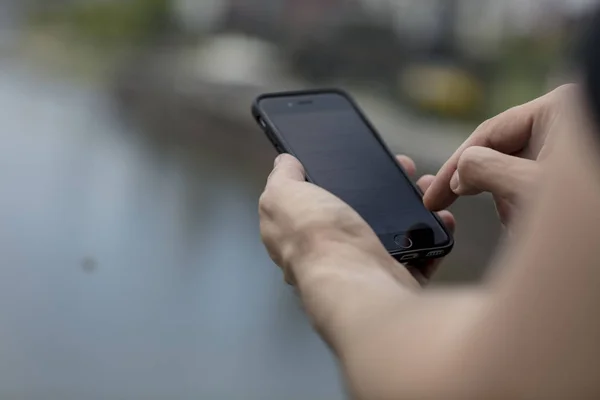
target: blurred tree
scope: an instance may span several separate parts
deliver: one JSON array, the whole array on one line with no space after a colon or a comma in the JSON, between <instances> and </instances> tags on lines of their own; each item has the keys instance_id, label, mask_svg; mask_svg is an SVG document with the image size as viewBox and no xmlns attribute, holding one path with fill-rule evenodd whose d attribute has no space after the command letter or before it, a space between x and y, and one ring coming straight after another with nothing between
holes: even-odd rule
<instances>
[{"instance_id":1,"label":"blurred tree","mask_svg":"<svg viewBox=\"0 0 600 400\"><path fill-rule=\"evenodd\" d=\"M546 91L547 80L554 65L558 62L561 51L561 41L551 36L537 37L513 37L506 40L501 53L495 65L492 95L488 114L493 115L513 106L524 103L540 95Z\"/></svg>"},{"instance_id":2,"label":"blurred tree","mask_svg":"<svg viewBox=\"0 0 600 400\"><path fill-rule=\"evenodd\" d=\"M118 45L132 43L137 43L154 38L163 34L172 27L171 8L171 0L106 0L102 1L79 1L72 3L50 6L42 6L33 13L33 22L39 24L58 24L64 26L75 34L81 39L88 40L101 45Z\"/></svg>"}]
</instances>

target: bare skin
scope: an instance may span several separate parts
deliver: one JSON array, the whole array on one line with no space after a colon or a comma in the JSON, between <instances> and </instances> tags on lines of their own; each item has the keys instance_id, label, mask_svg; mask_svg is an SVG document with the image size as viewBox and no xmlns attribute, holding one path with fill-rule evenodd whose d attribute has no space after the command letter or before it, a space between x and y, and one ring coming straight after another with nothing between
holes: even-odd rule
<instances>
[{"instance_id":1,"label":"bare skin","mask_svg":"<svg viewBox=\"0 0 600 400\"><path fill-rule=\"evenodd\" d=\"M600 149L586 120L576 88L562 88L532 103L514 109L483 124L442 169L436 178L426 177L420 184L426 189L425 204L435 211L450 205L457 197L486 191L494 194L502 222L511 229L510 242L499 256L494 274L478 287L422 290L414 277L388 255L370 228L352 209L331 194L304 181L302 166L292 156L280 156L261 199L261 230L267 249L291 282L295 283L315 326L339 357L351 393L357 399L533 399L600 398L600 318L596 317L600 296L600 248L597 244L597 230L600 225ZM444 219L453 225L452 217L444 212ZM401 159L407 171L411 162Z\"/></svg>"}]
</instances>

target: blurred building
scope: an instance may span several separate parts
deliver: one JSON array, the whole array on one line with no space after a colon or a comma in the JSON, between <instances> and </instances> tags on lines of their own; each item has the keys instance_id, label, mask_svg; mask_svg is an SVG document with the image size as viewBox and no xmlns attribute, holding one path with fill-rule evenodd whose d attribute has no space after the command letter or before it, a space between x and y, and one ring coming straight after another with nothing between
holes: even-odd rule
<instances>
[{"instance_id":1,"label":"blurred building","mask_svg":"<svg viewBox=\"0 0 600 400\"><path fill-rule=\"evenodd\" d=\"M226 2L222 0L206 0L199 2L196 0L176 0L174 3L174 10L178 20L185 30L189 31L204 30L211 30L215 29L225 16L228 7Z\"/></svg>"},{"instance_id":2,"label":"blurred building","mask_svg":"<svg viewBox=\"0 0 600 400\"><path fill-rule=\"evenodd\" d=\"M281 33L304 34L311 32L312 28L330 24L336 21L348 20L358 8L359 0L211 0L200 2L192 0L174 0L174 8L177 15L187 30L199 32L212 31L223 27L254 34L265 35L275 38Z\"/></svg>"},{"instance_id":3,"label":"blurred building","mask_svg":"<svg viewBox=\"0 0 600 400\"><path fill-rule=\"evenodd\" d=\"M505 37L515 35L529 35L548 26L554 26L565 18L577 18L583 14L592 6L596 4L595 0L396 0L361 0L371 12L382 15L385 13L394 15L396 30L420 46L430 46L442 37L453 37L457 45L466 52L482 55L493 53Z\"/></svg>"}]
</instances>

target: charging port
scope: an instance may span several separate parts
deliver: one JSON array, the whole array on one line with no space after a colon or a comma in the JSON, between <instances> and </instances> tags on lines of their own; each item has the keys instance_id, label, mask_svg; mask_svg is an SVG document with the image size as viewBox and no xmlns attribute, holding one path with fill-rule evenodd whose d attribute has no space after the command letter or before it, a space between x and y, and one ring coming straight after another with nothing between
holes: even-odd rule
<instances>
[{"instance_id":1,"label":"charging port","mask_svg":"<svg viewBox=\"0 0 600 400\"><path fill-rule=\"evenodd\" d=\"M419 254L409 254L402 257L401 257L400 261L408 261L416 259L419 257Z\"/></svg>"}]
</instances>

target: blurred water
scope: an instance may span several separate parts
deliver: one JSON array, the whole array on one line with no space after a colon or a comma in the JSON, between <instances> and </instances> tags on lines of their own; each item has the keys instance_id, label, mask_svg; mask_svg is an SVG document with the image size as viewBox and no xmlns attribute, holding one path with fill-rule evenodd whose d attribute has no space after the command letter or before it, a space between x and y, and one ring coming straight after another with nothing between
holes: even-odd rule
<instances>
[{"instance_id":1,"label":"blurred water","mask_svg":"<svg viewBox=\"0 0 600 400\"><path fill-rule=\"evenodd\" d=\"M335 400L343 397L334 363L324 345L311 330L293 294L281 284L281 277L266 256L257 234L256 202L264 177L246 176L211 157L176 146L165 146L116 121L108 98L94 89L48 80L7 61L0 62L0 397L15 399L320 399Z\"/></svg>"}]
</instances>

